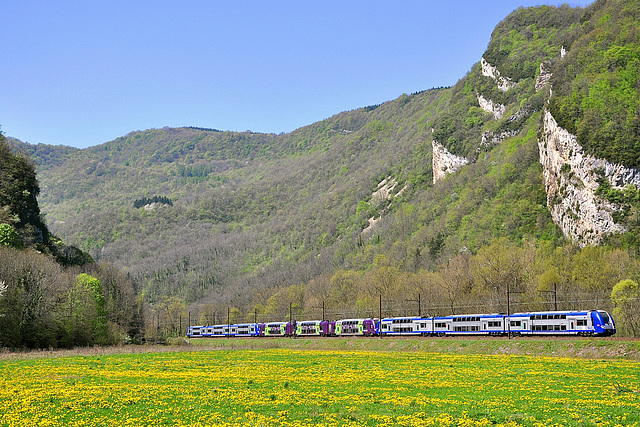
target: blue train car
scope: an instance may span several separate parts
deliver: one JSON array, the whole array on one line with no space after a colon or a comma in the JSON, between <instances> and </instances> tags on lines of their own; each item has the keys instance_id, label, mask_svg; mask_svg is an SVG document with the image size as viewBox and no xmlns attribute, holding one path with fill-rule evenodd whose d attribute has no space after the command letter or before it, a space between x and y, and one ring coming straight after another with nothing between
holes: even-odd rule
<instances>
[{"instance_id":1,"label":"blue train car","mask_svg":"<svg viewBox=\"0 0 640 427\"><path fill-rule=\"evenodd\" d=\"M613 319L608 312L601 310L591 310L589 311L557 311L516 313L510 316L510 329L512 333L523 335L569 335L592 336L609 336L615 334L616 331Z\"/></svg>"}]
</instances>

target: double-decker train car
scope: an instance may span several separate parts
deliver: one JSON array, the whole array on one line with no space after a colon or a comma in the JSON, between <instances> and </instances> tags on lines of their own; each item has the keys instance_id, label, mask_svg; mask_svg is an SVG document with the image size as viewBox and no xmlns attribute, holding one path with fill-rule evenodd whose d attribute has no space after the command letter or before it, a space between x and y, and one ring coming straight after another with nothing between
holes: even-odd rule
<instances>
[{"instance_id":1,"label":"double-decker train car","mask_svg":"<svg viewBox=\"0 0 640 427\"><path fill-rule=\"evenodd\" d=\"M264 324L264 332L259 336L293 336L295 333L295 328L293 323L289 322L273 322Z\"/></svg>"},{"instance_id":2,"label":"double-decker train car","mask_svg":"<svg viewBox=\"0 0 640 427\"><path fill-rule=\"evenodd\" d=\"M187 337L192 338L198 338L240 336L260 336L260 324L256 323L248 323L246 324L236 324L228 325L229 324L220 325L222 324L206 326L190 326L187 330Z\"/></svg>"},{"instance_id":3,"label":"double-decker train car","mask_svg":"<svg viewBox=\"0 0 640 427\"><path fill-rule=\"evenodd\" d=\"M433 331L432 319L424 317L395 317L393 318L383 318L380 323L380 335L430 335Z\"/></svg>"},{"instance_id":4,"label":"double-decker train car","mask_svg":"<svg viewBox=\"0 0 640 427\"><path fill-rule=\"evenodd\" d=\"M296 324L296 336L331 336L335 334L335 322L315 320L311 321L301 321Z\"/></svg>"},{"instance_id":5,"label":"double-decker train car","mask_svg":"<svg viewBox=\"0 0 640 427\"><path fill-rule=\"evenodd\" d=\"M604 310L591 310L589 311L552 311L515 313L508 316L502 313L424 317L409 316L384 318L380 320L372 318L350 319L337 320L336 322L315 320L311 321L258 323L203 326L190 326L187 331L187 337L192 338L259 336L269 337L280 336L353 336L399 335L447 336L466 335L480 335L501 336L509 334L516 335L548 335L609 336L616 333L614 319Z\"/></svg>"},{"instance_id":6,"label":"double-decker train car","mask_svg":"<svg viewBox=\"0 0 640 427\"><path fill-rule=\"evenodd\" d=\"M371 318L366 318L362 319L346 319L335 321L335 336L374 336L378 334L378 326L379 322L375 319Z\"/></svg>"},{"instance_id":7,"label":"double-decker train car","mask_svg":"<svg viewBox=\"0 0 640 427\"><path fill-rule=\"evenodd\" d=\"M606 311L600 310L592 310L588 311L560 311L538 312L516 313L510 316L510 328L511 332L521 335L567 335L596 336L609 336L615 334L615 324L612 317Z\"/></svg>"}]
</instances>

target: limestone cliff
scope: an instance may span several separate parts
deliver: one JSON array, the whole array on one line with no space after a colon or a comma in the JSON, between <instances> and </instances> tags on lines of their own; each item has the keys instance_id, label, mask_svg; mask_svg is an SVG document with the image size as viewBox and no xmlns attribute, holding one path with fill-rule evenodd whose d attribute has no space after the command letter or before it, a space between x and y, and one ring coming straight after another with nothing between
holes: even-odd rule
<instances>
[{"instance_id":1,"label":"limestone cliff","mask_svg":"<svg viewBox=\"0 0 640 427\"><path fill-rule=\"evenodd\" d=\"M487 99L482 96L478 94L477 98L479 106L485 111L492 114L495 120L499 120L503 117L506 110L506 106L498 103L494 103L491 99Z\"/></svg>"},{"instance_id":2,"label":"limestone cliff","mask_svg":"<svg viewBox=\"0 0 640 427\"><path fill-rule=\"evenodd\" d=\"M611 163L584 153L575 136L559 126L551 114L546 110L544 114L543 134L538 143L547 197L547 204L554 221L562 230L566 236L581 246L600 243L604 236L611 233L618 233L626 231L621 225L614 222L612 213L622 208L596 195L600 176L608 180L612 188L620 189L629 184L640 186L640 174L638 170Z\"/></svg>"},{"instance_id":3,"label":"limestone cliff","mask_svg":"<svg viewBox=\"0 0 640 427\"><path fill-rule=\"evenodd\" d=\"M517 85L510 79L504 76L502 76L498 69L490 64L482 56L481 61L482 74L495 80L498 86L498 89L505 92Z\"/></svg>"},{"instance_id":4,"label":"limestone cliff","mask_svg":"<svg viewBox=\"0 0 640 427\"><path fill-rule=\"evenodd\" d=\"M434 184L445 177L445 176L458 170L469 162L466 158L457 156L451 153L441 144L434 140L432 141L433 157L433 182Z\"/></svg>"}]
</instances>

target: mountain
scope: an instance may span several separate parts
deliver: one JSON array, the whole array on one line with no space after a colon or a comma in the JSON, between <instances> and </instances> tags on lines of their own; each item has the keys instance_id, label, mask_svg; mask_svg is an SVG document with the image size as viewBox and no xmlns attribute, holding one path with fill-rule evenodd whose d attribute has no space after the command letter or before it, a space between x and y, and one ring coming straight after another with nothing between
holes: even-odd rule
<instances>
[{"instance_id":1,"label":"mountain","mask_svg":"<svg viewBox=\"0 0 640 427\"><path fill-rule=\"evenodd\" d=\"M322 301L362 314L374 309L377 294L406 307L407 294L428 293L434 312L477 305L503 310L504 285L509 281L537 304L554 282L569 302L571 293L607 307L612 285L625 278L637 280L638 214L637 168L640 151L638 132L638 57L640 12L636 1L597 1L586 8L540 6L516 10L497 26L483 56L455 86L402 95L395 100L346 112L282 135L189 128L168 128L139 131L86 150L11 142L35 158L42 187L41 205L52 231L99 259L124 267L152 304L170 295L192 304L192 309L204 316L234 306L237 316L283 316L292 301L299 313L313 314ZM586 276L585 264L598 269Z\"/></svg>"}]
</instances>

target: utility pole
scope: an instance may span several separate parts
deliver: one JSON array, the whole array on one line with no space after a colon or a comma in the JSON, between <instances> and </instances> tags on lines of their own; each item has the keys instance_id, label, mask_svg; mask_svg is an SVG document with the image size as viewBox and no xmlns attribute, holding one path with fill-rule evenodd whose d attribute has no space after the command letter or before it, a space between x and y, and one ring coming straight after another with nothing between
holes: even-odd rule
<instances>
[{"instance_id":1,"label":"utility pole","mask_svg":"<svg viewBox=\"0 0 640 427\"><path fill-rule=\"evenodd\" d=\"M326 320L325 319L325 303L323 299L322 304L322 321Z\"/></svg>"},{"instance_id":2,"label":"utility pole","mask_svg":"<svg viewBox=\"0 0 640 427\"><path fill-rule=\"evenodd\" d=\"M405 300L408 302L417 302L418 304L418 316L421 317L421 297L419 292L418 295L417 299Z\"/></svg>"},{"instance_id":3,"label":"utility pole","mask_svg":"<svg viewBox=\"0 0 640 427\"><path fill-rule=\"evenodd\" d=\"M382 339L381 323L382 319L382 296L380 293L379 298L379 317L378 328L379 338Z\"/></svg>"},{"instance_id":4,"label":"utility pole","mask_svg":"<svg viewBox=\"0 0 640 427\"><path fill-rule=\"evenodd\" d=\"M227 338L229 338L231 337L230 324L230 309L231 308L227 307Z\"/></svg>"},{"instance_id":5,"label":"utility pole","mask_svg":"<svg viewBox=\"0 0 640 427\"><path fill-rule=\"evenodd\" d=\"M509 320L508 329L508 338L510 341L511 337L511 328L510 309L510 294L513 293L523 293L525 292L517 291L510 291L510 288L509 281L507 281L506 291L507 295L507 316Z\"/></svg>"}]
</instances>

